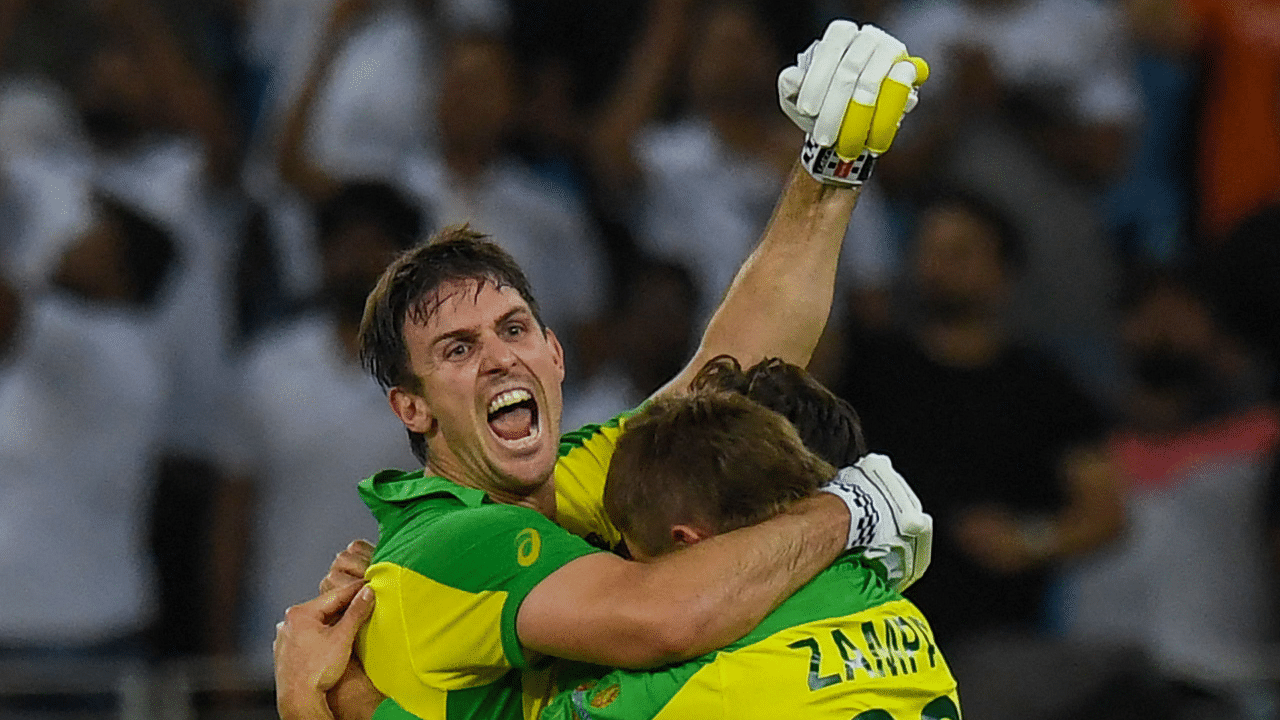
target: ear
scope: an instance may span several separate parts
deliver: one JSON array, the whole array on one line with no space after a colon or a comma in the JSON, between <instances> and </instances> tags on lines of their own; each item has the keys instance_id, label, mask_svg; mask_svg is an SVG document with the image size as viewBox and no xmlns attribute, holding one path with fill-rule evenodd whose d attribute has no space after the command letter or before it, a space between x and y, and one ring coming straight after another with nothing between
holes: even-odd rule
<instances>
[{"instance_id":1,"label":"ear","mask_svg":"<svg viewBox=\"0 0 1280 720\"><path fill-rule=\"evenodd\" d=\"M689 525L678 524L671 527L671 534L674 544L678 547L693 545L712 536L714 534L698 527Z\"/></svg>"},{"instance_id":2,"label":"ear","mask_svg":"<svg viewBox=\"0 0 1280 720\"><path fill-rule=\"evenodd\" d=\"M393 411L408 430L430 436L436 425L434 416L429 405L424 397L397 386L392 388L388 394L388 401Z\"/></svg>"},{"instance_id":3,"label":"ear","mask_svg":"<svg viewBox=\"0 0 1280 720\"><path fill-rule=\"evenodd\" d=\"M545 333L547 341L551 348L554 360L554 363L558 370L560 380L563 381L565 376L564 351L555 334L552 330L546 328Z\"/></svg>"}]
</instances>

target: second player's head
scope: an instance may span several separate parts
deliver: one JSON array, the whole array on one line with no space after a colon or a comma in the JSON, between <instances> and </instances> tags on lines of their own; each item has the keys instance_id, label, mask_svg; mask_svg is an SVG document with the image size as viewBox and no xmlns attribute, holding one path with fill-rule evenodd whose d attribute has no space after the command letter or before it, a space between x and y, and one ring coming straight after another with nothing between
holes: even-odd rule
<instances>
[{"instance_id":1,"label":"second player's head","mask_svg":"<svg viewBox=\"0 0 1280 720\"><path fill-rule=\"evenodd\" d=\"M609 469L604 494L604 508L624 537L634 558L648 559L720 533L761 522L810 494L835 474L835 469L805 447L793 426L781 415L739 394L715 390L699 390L686 395L657 398L628 420L625 431L619 438Z\"/></svg>"},{"instance_id":2,"label":"second player's head","mask_svg":"<svg viewBox=\"0 0 1280 720\"><path fill-rule=\"evenodd\" d=\"M563 352L554 334L544 327L528 280L509 254L481 234L465 226L447 228L399 257L385 270L367 301L360 333L361 358L389 396L392 408L407 428L415 454L439 474L466 485L476 486L507 502L535 493L549 477L556 459L564 373Z\"/></svg>"},{"instance_id":3,"label":"second player's head","mask_svg":"<svg viewBox=\"0 0 1280 720\"><path fill-rule=\"evenodd\" d=\"M717 389L741 394L784 416L795 427L806 447L835 467L844 467L852 464L868 453L859 416L850 404L830 391L803 368L777 358L767 358L744 370L736 359L728 355L720 355L708 361L691 383L691 389Z\"/></svg>"}]
</instances>

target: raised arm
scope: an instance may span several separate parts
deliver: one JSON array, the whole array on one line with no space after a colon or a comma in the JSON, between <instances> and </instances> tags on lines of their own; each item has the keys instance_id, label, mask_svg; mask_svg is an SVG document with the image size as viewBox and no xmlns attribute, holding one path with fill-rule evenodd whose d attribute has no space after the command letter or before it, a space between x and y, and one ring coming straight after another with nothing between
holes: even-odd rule
<instances>
[{"instance_id":1,"label":"raised arm","mask_svg":"<svg viewBox=\"0 0 1280 720\"><path fill-rule=\"evenodd\" d=\"M323 36L303 82L302 88L288 109L279 137L276 156L277 166L281 178L312 202L319 202L331 196L336 190L339 182L308 157L306 146L307 131L311 124L322 86L350 31L371 5L370 0L337 0L326 23Z\"/></svg>"},{"instance_id":2,"label":"raised arm","mask_svg":"<svg viewBox=\"0 0 1280 720\"><path fill-rule=\"evenodd\" d=\"M516 626L522 644L529 649L554 656L628 668L650 667L696 657L738 639L846 549L850 514L844 503L831 495L822 494L796 504L789 511L759 524L720 535L648 563L631 562L606 553L590 554L567 563L534 587L520 607Z\"/></svg>"},{"instance_id":3,"label":"raised arm","mask_svg":"<svg viewBox=\"0 0 1280 720\"><path fill-rule=\"evenodd\" d=\"M861 189L819 184L797 162L758 246L744 263L710 321L695 355L681 373L659 392L683 392L705 362L716 355L731 354L746 367L767 357L777 357L800 366L806 366L828 319L832 303L838 259L847 225Z\"/></svg>"},{"instance_id":4,"label":"raised arm","mask_svg":"<svg viewBox=\"0 0 1280 720\"><path fill-rule=\"evenodd\" d=\"M658 115L675 76L688 35L690 0L656 0L648 5L645 22L631 50L619 80L601 107L588 142L589 160L610 202L625 197L639 179L640 170L632 151L634 139L647 123Z\"/></svg>"},{"instance_id":5,"label":"raised arm","mask_svg":"<svg viewBox=\"0 0 1280 720\"><path fill-rule=\"evenodd\" d=\"M927 66L917 60L908 61L905 46L881 30L838 20L830 25L825 35L779 76L779 100L784 112L809 135L759 244L741 268L705 331L700 347L686 368L658 393L683 391L708 359L728 353L747 366L770 356L806 367L829 318L839 254L849 219L876 157L888 149L903 115L914 106L914 88L927 77Z\"/></svg>"},{"instance_id":6,"label":"raised arm","mask_svg":"<svg viewBox=\"0 0 1280 720\"><path fill-rule=\"evenodd\" d=\"M224 183L234 182L240 156L239 133L231 114L212 82L190 62L165 18L149 0L107 0L101 4L107 21L120 30L146 61L150 74L163 90L168 120L176 127L191 133L201 140L211 177Z\"/></svg>"}]
</instances>

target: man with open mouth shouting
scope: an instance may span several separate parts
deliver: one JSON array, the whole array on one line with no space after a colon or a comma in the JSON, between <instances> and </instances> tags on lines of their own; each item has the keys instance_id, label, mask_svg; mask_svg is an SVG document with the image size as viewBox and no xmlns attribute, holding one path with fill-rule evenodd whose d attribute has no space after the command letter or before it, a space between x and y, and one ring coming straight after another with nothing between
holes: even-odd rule
<instances>
[{"instance_id":1,"label":"man with open mouth shouting","mask_svg":"<svg viewBox=\"0 0 1280 720\"><path fill-rule=\"evenodd\" d=\"M564 355L553 331L543 326L526 278L508 254L466 227L446 229L388 266L368 301L360 336L363 360L385 389L425 469L413 472L386 471L361 482L360 492L380 522L380 543L365 577L378 600L358 645L364 668L379 690L417 717L533 717L554 688L546 656L631 668L650 667L699 656L738 639L842 553L853 548L916 547L916 536L929 533L928 517L902 501L906 483L894 475L896 496L881 485L834 482L767 521L717 536L651 562L635 563L591 546L583 537L617 548L622 538L602 508L603 485L610 457L626 416L559 437ZM658 395L683 392L708 359L726 353L749 365L770 355L805 366L824 326L832 300L836 264L846 224L875 158L887 147L924 74L923 62L909 61L902 44L878 29L838 20L779 80L782 108L811 135L756 252L747 260L716 312L692 361ZM290 609L277 635L277 700L284 718L332 718L324 697L348 667L349 634L373 594L347 589ZM925 570L927 550L917 559L909 551L886 564L895 587L905 587ZM349 618L333 625L333 616L354 596Z\"/></svg>"}]
</instances>

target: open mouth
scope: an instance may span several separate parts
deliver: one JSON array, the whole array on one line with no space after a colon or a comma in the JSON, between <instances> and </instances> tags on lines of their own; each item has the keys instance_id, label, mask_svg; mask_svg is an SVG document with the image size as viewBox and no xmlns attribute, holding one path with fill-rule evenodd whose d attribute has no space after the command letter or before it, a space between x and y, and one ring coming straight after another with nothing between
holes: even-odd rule
<instances>
[{"instance_id":1,"label":"open mouth","mask_svg":"<svg viewBox=\"0 0 1280 720\"><path fill-rule=\"evenodd\" d=\"M533 440L538 436L539 430L537 403L529 390L521 388L501 392L490 401L487 410L487 419L492 432L501 439L510 443Z\"/></svg>"}]
</instances>

